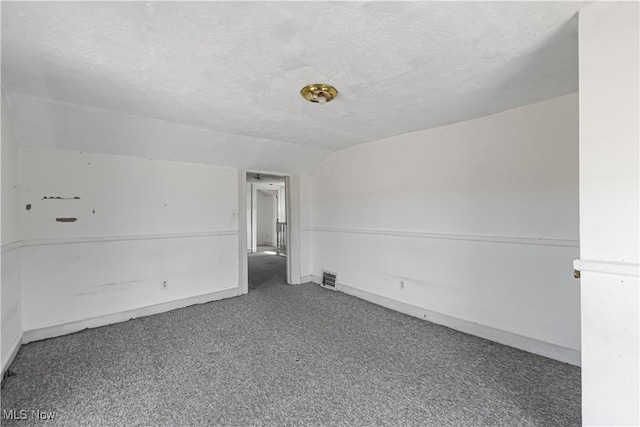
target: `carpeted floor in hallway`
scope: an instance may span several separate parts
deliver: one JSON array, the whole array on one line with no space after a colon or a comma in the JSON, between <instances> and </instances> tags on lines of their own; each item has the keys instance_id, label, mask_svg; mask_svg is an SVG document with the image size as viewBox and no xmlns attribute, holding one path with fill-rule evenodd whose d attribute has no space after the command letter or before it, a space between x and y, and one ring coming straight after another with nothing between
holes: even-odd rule
<instances>
[{"instance_id":1,"label":"carpeted floor in hallway","mask_svg":"<svg viewBox=\"0 0 640 427\"><path fill-rule=\"evenodd\" d=\"M263 253L253 253L248 255L249 266L248 283L250 290L255 289L269 287L286 284L286 257Z\"/></svg>"},{"instance_id":2,"label":"carpeted floor in hallway","mask_svg":"<svg viewBox=\"0 0 640 427\"><path fill-rule=\"evenodd\" d=\"M126 426L255 426L376 426L380 425L455 426L580 426L580 369L410 317L313 284L290 286L284 284L284 258L250 257L250 293L244 296L195 306L25 345L10 368L18 375L9 378L2 393L3 425ZM21 422L4 419L9 409L56 411L53 421L41 422L31 417Z\"/></svg>"}]
</instances>

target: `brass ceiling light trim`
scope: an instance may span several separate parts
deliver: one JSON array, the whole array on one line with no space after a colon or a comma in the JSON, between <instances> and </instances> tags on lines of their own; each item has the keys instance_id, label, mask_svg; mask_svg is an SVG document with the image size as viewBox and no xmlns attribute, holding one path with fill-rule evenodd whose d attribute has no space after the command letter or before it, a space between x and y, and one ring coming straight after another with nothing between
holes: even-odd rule
<instances>
[{"instance_id":1,"label":"brass ceiling light trim","mask_svg":"<svg viewBox=\"0 0 640 427\"><path fill-rule=\"evenodd\" d=\"M315 103L324 104L332 100L337 96L338 92L333 86L326 84L316 83L308 85L301 89L300 94L307 100Z\"/></svg>"}]
</instances>

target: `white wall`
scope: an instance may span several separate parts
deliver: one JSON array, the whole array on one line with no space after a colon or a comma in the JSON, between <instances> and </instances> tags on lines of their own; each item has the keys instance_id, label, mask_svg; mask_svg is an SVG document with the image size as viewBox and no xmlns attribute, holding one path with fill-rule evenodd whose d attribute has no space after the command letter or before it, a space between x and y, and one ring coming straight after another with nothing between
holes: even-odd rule
<instances>
[{"instance_id":1,"label":"white wall","mask_svg":"<svg viewBox=\"0 0 640 427\"><path fill-rule=\"evenodd\" d=\"M19 266L20 259L19 196L19 156L5 92L2 87L1 100L1 124L2 128L1 163L1 203L1 241L2 245L1 266L1 340L1 370L4 371L19 346L22 334L21 313L20 271Z\"/></svg>"},{"instance_id":2,"label":"white wall","mask_svg":"<svg viewBox=\"0 0 640 427\"><path fill-rule=\"evenodd\" d=\"M313 270L313 261L315 258L315 246L313 238L316 233L312 231L313 227L311 220L311 206L313 197L312 190L314 179L311 175L299 175L300 196L299 205L300 235L300 243L302 251L300 259L300 271L302 284L313 280L312 274Z\"/></svg>"},{"instance_id":3,"label":"white wall","mask_svg":"<svg viewBox=\"0 0 640 427\"><path fill-rule=\"evenodd\" d=\"M252 204L253 197L252 184L248 183L246 185L246 216L247 238L247 247L248 251L253 251L253 231L252 227L253 209L253 202Z\"/></svg>"},{"instance_id":4,"label":"white wall","mask_svg":"<svg viewBox=\"0 0 640 427\"><path fill-rule=\"evenodd\" d=\"M640 425L640 349L638 271L639 256L640 185L639 160L640 128L639 85L639 3L612 3L603 2L582 8L579 16L580 26L580 229L581 236L580 259L575 266L582 270L581 290L582 298L582 401L584 425Z\"/></svg>"},{"instance_id":5,"label":"white wall","mask_svg":"<svg viewBox=\"0 0 640 427\"><path fill-rule=\"evenodd\" d=\"M27 331L99 317L187 298L208 296L212 299L238 287L238 221L237 216L238 202L237 173L235 169L60 150L21 147L21 206L32 205L30 210L20 209L24 243L22 250L22 270L23 329ZM76 218L76 222L59 222L57 218ZM168 280L168 289L161 289L164 280Z\"/></svg>"},{"instance_id":6,"label":"white wall","mask_svg":"<svg viewBox=\"0 0 640 427\"><path fill-rule=\"evenodd\" d=\"M277 203L276 193L269 190L256 191L257 219L257 244L261 245L276 246L276 233Z\"/></svg>"},{"instance_id":7,"label":"white wall","mask_svg":"<svg viewBox=\"0 0 640 427\"><path fill-rule=\"evenodd\" d=\"M279 186L277 190L277 204L278 202L277 211L277 220L280 222L287 222L286 211L286 194L284 184Z\"/></svg>"},{"instance_id":8,"label":"white wall","mask_svg":"<svg viewBox=\"0 0 640 427\"><path fill-rule=\"evenodd\" d=\"M148 159L187 162L266 172L280 172L294 173L313 170L330 152L326 150L303 145L214 131L115 111L97 109L10 92L8 96L14 116L14 125L19 137L21 146L62 149L147 158Z\"/></svg>"},{"instance_id":9,"label":"white wall","mask_svg":"<svg viewBox=\"0 0 640 427\"><path fill-rule=\"evenodd\" d=\"M578 253L578 96L573 94L537 104L470 121L382 140L334 153L311 176L301 182L311 193L301 217L308 225L302 229L308 261L301 276L319 276L322 270L337 271L342 290L463 330L573 363L579 364L580 336L579 282L572 278L572 262Z\"/></svg>"}]
</instances>

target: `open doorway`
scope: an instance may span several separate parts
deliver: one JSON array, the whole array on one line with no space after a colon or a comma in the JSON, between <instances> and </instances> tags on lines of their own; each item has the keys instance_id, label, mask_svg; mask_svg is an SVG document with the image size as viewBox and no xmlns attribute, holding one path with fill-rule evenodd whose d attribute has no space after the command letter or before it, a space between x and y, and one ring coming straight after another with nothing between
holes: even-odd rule
<instances>
[{"instance_id":1,"label":"open doorway","mask_svg":"<svg viewBox=\"0 0 640 427\"><path fill-rule=\"evenodd\" d=\"M248 283L248 291L262 289L287 283L287 203L285 177L260 173L248 172L246 176L247 241Z\"/></svg>"}]
</instances>

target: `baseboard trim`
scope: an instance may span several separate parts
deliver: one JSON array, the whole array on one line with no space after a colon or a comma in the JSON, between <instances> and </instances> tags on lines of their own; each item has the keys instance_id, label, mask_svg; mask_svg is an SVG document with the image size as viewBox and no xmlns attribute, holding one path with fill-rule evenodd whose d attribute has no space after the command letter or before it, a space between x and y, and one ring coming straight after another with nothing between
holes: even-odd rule
<instances>
[{"instance_id":1,"label":"baseboard trim","mask_svg":"<svg viewBox=\"0 0 640 427\"><path fill-rule=\"evenodd\" d=\"M581 355L580 351L502 330L454 317L415 306L343 284L338 283L337 290L387 308L462 332L483 338L492 341L556 360L576 366L581 366ZM319 283L319 277L313 276L314 283Z\"/></svg>"},{"instance_id":2,"label":"baseboard trim","mask_svg":"<svg viewBox=\"0 0 640 427\"><path fill-rule=\"evenodd\" d=\"M314 276L310 275L307 276L302 276L301 279L301 284L311 283L311 282L320 284L314 280Z\"/></svg>"},{"instance_id":3,"label":"baseboard trim","mask_svg":"<svg viewBox=\"0 0 640 427\"><path fill-rule=\"evenodd\" d=\"M429 239L459 240L485 242L513 244L552 246L571 247L579 247L579 240L545 238L485 235L453 234L410 231L375 229L338 228L334 227L305 227L300 230L306 232L320 232L339 233L360 234Z\"/></svg>"},{"instance_id":4,"label":"baseboard trim","mask_svg":"<svg viewBox=\"0 0 640 427\"><path fill-rule=\"evenodd\" d=\"M140 317L148 316L162 313L196 304L208 303L209 302L238 296L238 287L231 288L205 294L139 308L92 318L53 325L35 329L24 331L22 338L22 343L25 344L31 342L65 335L80 331L84 329L99 327L126 321Z\"/></svg>"},{"instance_id":5,"label":"baseboard trim","mask_svg":"<svg viewBox=\"0 0 640 427\"><path fill-rule=\"evenodd\" d=\"M313 283L317 284L321 284L321 277L319 276L311 275L306 277L310 277L310 281Z\"/></svg>"},{"instance_id":6,"label":"baseboard trim","mask_svg":"<svg viewBox=\"0 0 640 427\"><path fill-rule=\"evenodd\" d=\"M258 248L260 246L268 246L272 247L277 248L277 243L271 242L262 242L257 244Z\"/></svg>"},{"instance_id":7,"label":"baseboard trim","mask_svg":"<svg viewBox=\"0 0 640 427\"><path fill-rule=\"evenodd\" d=\"M9 368L14 360L22 344L23 336L22 332L14 341L11 346L11 351L8 356L6 360L2 361L2 369L0 378L4 378L5 373Z\"/></svg>"}]
</instances>

